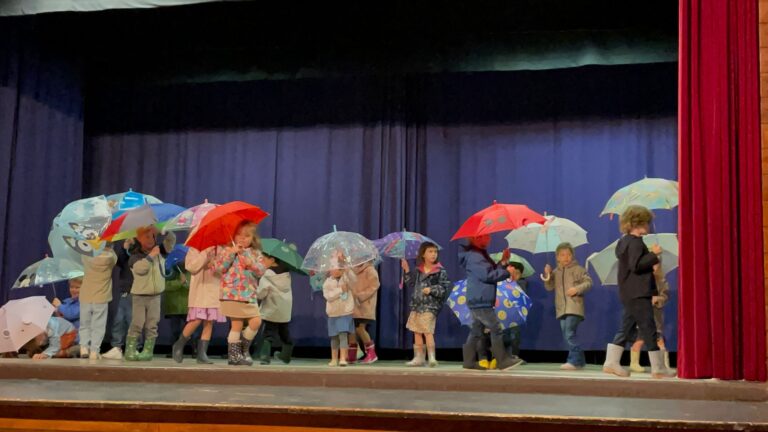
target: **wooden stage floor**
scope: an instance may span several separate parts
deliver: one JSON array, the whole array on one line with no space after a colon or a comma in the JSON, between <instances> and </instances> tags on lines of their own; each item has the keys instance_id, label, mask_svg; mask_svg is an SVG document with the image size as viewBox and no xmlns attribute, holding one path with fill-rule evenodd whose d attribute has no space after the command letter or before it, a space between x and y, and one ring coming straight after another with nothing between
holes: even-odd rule
<instances>
[{"instance_id":1,"label":"wooden stage floor","mask_svg":"<svg viewBox=\"0 0 768 432\"><path fill-rule=\"evenodd\" d=\"M465 430L469 429L495 430L768 430L768 387L764 384L707 380L653 380L643 373L624 379L603 374L597 365L578 372L562 372L554 364L530 364L508 371L464 371L457 363L443 363L437 368L406 368L402 362L380 362L368 367L328 368L322 360L297 360L288 365L229 367L223 359L210 366L198 365L188 359L181 365L157 356L151 363L129 363L118 361L0 359L0 430L106 430L121 425L131 428L113 430L216 430L239 430L237 425L250 425L253 430L278 430L291 427L300 430ZM58 419L59 426L72 423L64 429L52 429ZM89 422L100 426L82 429ZM48 426L34 426L31 422L42 422Z\"/></svg>"}]
</instances>

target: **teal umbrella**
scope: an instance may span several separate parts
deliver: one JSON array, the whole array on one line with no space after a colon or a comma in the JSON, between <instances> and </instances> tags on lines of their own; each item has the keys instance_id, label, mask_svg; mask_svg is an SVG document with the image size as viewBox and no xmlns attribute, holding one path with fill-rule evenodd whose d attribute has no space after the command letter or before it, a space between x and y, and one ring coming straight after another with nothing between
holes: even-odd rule
<instances>
[{"instance_id":1,"label":"teal umbrella","mask_svg":"<svg viewBox=\"0 0 768 432\"><path fill-rule=\"evenodd\" d=\"M649 178L645 178L620 189L613 194L602 211L600 216L607 214L615 214L620 215L631 205L637 205L645 207L649 209L672 209L678 205L679 195L679 186L677 181L660 178Z\"/></svg>"},{"instance_id":2,"label":"teal umbrella","mask_svg":"<svg viewBox=\"0 0 768 432\"><path fill-rule=\"evenodd\" d=\"M296 244L291 244L272 238L263 238L261 241L262 252L280 260L287 265L290 269L292 271L303 274L308 274L302 268L304 258L297 252Z\"/></svg>"},{"instance_id":3,"label":"teal umbrella","mask_svg":"<svg viewBox=\"0 0 768 432\"><path fill-rule=\"evenodd\" d=\"M509 262L518 262L524 266L524 270L522 274L522 278L527 278L535 274L535 270L529 262L524 258L514 253L510 253ZM490 254L491 258L496 262L500 261L502 257L502 252L498 252L500 253Z\"/></svg>"}]
</instances>

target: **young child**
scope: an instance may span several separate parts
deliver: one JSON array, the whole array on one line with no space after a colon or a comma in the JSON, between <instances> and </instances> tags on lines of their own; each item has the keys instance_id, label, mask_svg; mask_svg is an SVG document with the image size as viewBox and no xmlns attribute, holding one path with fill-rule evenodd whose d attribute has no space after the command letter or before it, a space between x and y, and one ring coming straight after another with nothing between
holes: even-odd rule
<instances>
[{"instance_id":1,"label":"young child","mask_svg":"<svg viewBox=\"0 0 768 432\"><path fill-rule=\"evenodd\" d=\"M133 283L131 288L132 318L126 342L125 361L149 361L153 359L153 353L157 336L158 323L160 319L162 294L165 289L164 268L164 261L160 247L156 243L156 231L154 227L142 227L137 230L137 242L131 252L129 263L133 276ZM136 351L138 339L144 331L144 346L141 352Z\"/></svg>"},{"instance_id":2,"label":"young child","mask_svg":"<svg viewBox=\"0 0 768 432\"><path fill-rule=\"evenodd\" d=\"M68 284L69 286L70 297L63 300L56 298L53 299L52 304L56 308L55 315L65 319L72 323L76 329L79 329L80 321L80 308L79 295L83 280L84 278L80 277L69 280Z\"/></svg>"},{"instance_id":3,"label":"young child","mask_svg":"<svg viewBox=\"0 0 768 432\"><path fill-rule=\"evenodd\" d=\"M292 303L291 275L284 263L278 259L262 252L262 263L267 268L260 280L257 292L257 297L261 301L260 308L263 324L263 339L260 349L260 363L265 366L271 363L271 348L279 343L282 347L276 357L286 364L290 363L293 347L293 342L290 335L289 327L291 319Z\"/></svg>"},{"instance_id":4,"label":"young child","mask_svg":"<svg viewBox=\"0 0 768 432\"><path fill-rule=\"evenodd\" d=\"M404 272L404 285L413 289L410 305L410 312L407 323L406 328L414 333L414 358L405 364L409 366L423 366L425 362L425 343L430 368L437 366L434 335L437 317L444 304L448 294L451 290L452 284L448 278L447 273L438 260L438 248L434 243L425 242L420 245L417 260L418 267L411 273L407 260L401 260L401 265Z\"/></svg>"},{"instance_id":5,"label":"young child","mask_svg":"<svg viewBox=\"0 0 768 432\"><path fill-rule=\"evenodd\" d=\"M210 247L201 252L194 248L189 249L185 258L185 268L190 272L191 276L188 298L188 309L186 318L187 322L179 338L174 344L172 350L172 356L177 363L181 363L183 359L183 348L202 322L203 327L197 348L197 364L214 364L207 356L208 347L212 334L214 322L226 323L226 317L220 312L220 292L222 283L219 275L215 270L214 262L216 255L216 247Z\"/></svg>"},{"instance_id":6,"label":"young child","mask_svg":"<svg viewBox=\"0 0 768 432\"><path fill-rule=\"evenodd\" d=\"M340 366L347 366L348 352L348 338L354 331L354 320L353 316L355 303L348 278L349 273L339 269L334 269L329 272L329 276L323 284L323 295L326 300L326 312L328 316L328 333L331 338L331 362L327 365L331 367Z\"/></svg>"},{"instance_id":7,"label":"young child","mask_svg":"<svg viewBox=\"0 0 768 432\"><path fill-rule=\"evenodd\" d=\"M108 309L109 303L112 299L112 270L118 260L111 247L106 247L100 254L94 257L83 256L82 260L84 268L84 275L79 297L80 301L80 325L79 329L80 357L95 360L101 358L100 351L106 330Z\"/></svg>"},{"instance_id":8,"label":"young child","mask_svg":"<svg viewBox=\"0 0 768 432\"><path fill-rule=\"evenodd\" d=\"M521 331L521 326L513 326L503 330L502 338L505 350L511 358L519 358ZM484 369L496 369L497 363L495 358L489 359L491 342L490 339L490 331L486 329L478 348L479 366ZM517 283L521 290L525 291L526 281L521 277L524 270L523 264L516 262L509 262L506 268L510 275L507 281ZM521 365L526 363L521 360Z\"/></svg>"},{"instance_id":9,"label":"young child","mask_svg":"<svg viewBox=\"0 0 768 432\"><path fill-rule=\"evenodd\" d=\"M573 246L569 243L560 243L556 249L557 267L553 270L549 264L545 265L544 273L541 277L546 290L556 292L554 297L556 317L559 321L563 337L569 349L566 363L561 365L559 369L572 371L582 369L586 364L583 350L577 335L577 330L585 315L584 294L592 288L592 280L584 268L575 260Z\"/></svg>"},{"instance_id":10,"label":"young child","mask_svg":"<svg viewBox=\"0 0 768 432\"><path fill-rule=\"evenodd\" d=\"M655 284L654 294L652 298L652 303L654 307L654 320L656 325L657 335L657 343L660 349L664 354L664 363L666 368L670 369L669 354L666 349L663 334L664 319L663 314L663 309L668 299L669 286L660 264L655 264L653 273ZM645 368L640 365L640 355L644 342L638 338L636 326L631 339L635 340L631 348L630 355L631 353L630 371L635 372L645 372Z\"/></svg>"},{"instance_id":11,"label":"young child","mask_svg":"<svg viewBox=\"0 0 768 432\"><path fill-rule=\"evenodd\" d=\"M253 363L249 352L251 344L261 325L260 311L258 306L256 293L257 285L256 277L263 275L265 268L260 262L260 244L256 229L257 225L251 222L245 221L238 226L233 237L233 245L222 249L216 257L214 268L221 276L220 305L221 312L232 321L228 339L228 364L233 365L245 365L249 366Z\"/></svg>"},{"instance_id":12,"label":"young child","mask_svg":"<svg viewBox=\"0 0 768 432\"><path fill-rule=\"evenodd\" d=\"M78 333L73 324L63 318L54 316L50 318L47 324L45 332L41 333L24 345L22 350L26 351L29 357L36 360L42 360L50 358L67 358L71 356L71 348L75 346L75 341ZM45 350L41 349L47 345Z\"/></svg>"},{"instance_id":13,"label":"young child","mask_svg":"<svg viewBox=\"0 0 768 432\"><path fill-rule=\"evenodd\" d=\"M494 309L496 298L497 283L504 280L510 276L506 268L510 254L508 248L503 252L501 262L497 264L490 257L486 249L490 243L490 235L484 235L470 238L469 242L459 254L459 260L467 275L467 304L470 310L473 322L469 336L463 347L463 367L467 369L481 369L477 362L477 346L482 338L485 329L489 329L491 337L491 350L500 370L505 370L521 364L521 359L509 357L504 349L502 328Z\"/></svg>"},{"instance_id":14,"label":"young child","mask_svg":"<svg viewBox=\"0 0 768 432\"><path fill-rule=\"evenodd\" d=\"M648 234L649 226L653 219L653 214L645 207L632 205L628 207L620 217L620 229L624 235L618 242L615 253L618 259L618 274L619 294L623 307L622 324L613 341L607 345L606 360L603 366L604 372L624 377L629 376L629 372L620 365L621 355L636 325L639 330L639 336L648 348L653 378L661 378L673 376L664 364L663 353L659 350L652 303L653 291L653 268L658 262L662 251L660 246L654 245L650 253L641 236Z\"/></svg>"},{"instance_id":15,"label":"young child","mask_svg":"<svg viewBox=\"0 0 768 432\"><path fill-rule=\"evenodd\" d=\"M348 353L348 361L351 365L356 362L358 349L357 338L359 338L365 350L365 357L360 360L360 364L371 364L378 360L375 350L375 344L367 330L368 325L375 323L376 317L377 294L380 284L378 274L372 262L368 262L359 265L348 271L355 273L349 277L351 284L350 288L355 300L355 306L353 315L356 332L350 335L350 343Z\"/></svg>"},{"instance_id":16,"label":"young child","mask_svg":"<svg viewBox=\"0 0 768 432\"><path fill-rule=\"evenodd\" d=\"M166 276L165 289L163 294L162 307L163 315L169 322L172 336L174 340L178 341L181 337L186 321L188 310L189 285L190 275L184 267L183 263L179 263L170 270L166 269L165 278ZM166 356L170 359L173 355L173 351ZM181 348L183 354L184 344Z\"/></svg>"},{"instance_id":17,"label":"young child","mask_svg":"<svg viewBox=\"0 0 768 432\"><path fill-rule=\"evenodd\" d=\"M129 250L133 249L136 242L133 237L122 242L115 242L113 248L117 257L116 269L117 277L116 281L119 295L117 298L117 304L116 312L112 319L111 336L111 344L112 348L101 357L112 360L119 360L123 358L123 348L127 335L128 329L132 320L132 306L130 292L133 282L133 275L129 266L130 255Z\"/></svg>"}]
</instances>

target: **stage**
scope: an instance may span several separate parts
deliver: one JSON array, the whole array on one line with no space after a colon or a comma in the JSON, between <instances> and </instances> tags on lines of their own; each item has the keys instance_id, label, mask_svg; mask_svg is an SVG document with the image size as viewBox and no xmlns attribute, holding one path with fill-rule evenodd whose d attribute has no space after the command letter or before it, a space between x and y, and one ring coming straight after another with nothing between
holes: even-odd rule
<instances>
[{"instance_id":1,"label":"stage","mask_svg":"<svg viewBox=\"0 0 768 432\"><path fill-rule=\"evenodd\" d=\"M402 362L380 362L370 366L328 368L323 360L297 360L289 365L229 367L223 359L212 365L198 365L188 359L181 365L157 356L151 363L129 363L118 361L3 359L0 363L0 430L25 430L58 425L64 430L186 430L221 425L219 430L269 430L273 427L322 428L361 430L417 430L421 429L462 430L479 426L488 430L534 429L539 430L644 430L677 428L691 430L768 430L768 388L763 384L709 380L654 380L644 373L626 379L605 375L594 364L579 372L560 372L556 364L530 364L508 371L465 371L456 363L443 363L437 368L406 368Z\"/></svg>"}]
</instances>

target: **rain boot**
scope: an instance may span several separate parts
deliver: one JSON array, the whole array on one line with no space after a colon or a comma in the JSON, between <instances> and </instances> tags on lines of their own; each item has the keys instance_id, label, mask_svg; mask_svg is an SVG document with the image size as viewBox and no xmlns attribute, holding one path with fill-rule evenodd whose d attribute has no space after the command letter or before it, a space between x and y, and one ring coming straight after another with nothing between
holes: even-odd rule
<instances>
[{"instance_id":1,"label":"rain boot","mask_svg":"<svg viewBox=\"0 0 768 432\"><path fill-rule=\"evenodd\" d=\"M622 377L630 377L630 372L623 368L620 363L622 354L625 349L621 346L609 343L607 346L605 362L603 366L603 372L613 374Z\"/></svg>"},{"instance_id":2,"label":"rain boot","mask_svg":"<svg viewBox=\"0 0 768 432\"><path fill-rule=\"evenodd\" d=\"M644 373L646 368L640 365L640 359L641 351L630 351L630 356L631 360L629 368L631 372Z\"/></svg>"},{"instance_id":3,"label":"rain boot","mask_svg":"<svg viewBox=\"0 0 768 432\"><path fill-rule=\"evenodd\" d=\"M660 349L655 351L650 351L648 352L651 365L651 374L653 378L671 378L676 376L675 373L670 370L665 366L664 361L664 354Z\"/></svg>"},{"instance_id":4,"label":"rain boot","mask_svg":"<svg viewBox=\"0 0 768 432\"><path fill-rule=\"evenodd\" d=\"M209 341L200 339L198 340L197 355L197 364L213 364L213 361L210 360L207 355L207 351L209 343Z\"/></svg>"},{"instance_id":5,"label":"rain boot","mask_svg":"<svg viewBox=\"0 0 768 432\"><path fill-rule=\"evenodd\" d=\"M378 360L375 350L375 345L373 341L365 346L365 355L363 359L358 363L365 365L372 364Z\"/></svg>"},{"instance_id":6,"label":"rain boot","mask_svg":"<svg viewBox=\"0 0 768 432\"><path fill-rule=\"evenodd\" d=\"M246 362L249 362L251 365L253 362L250 352L250 348L253 341L251 338L251 340L247 339L241 334L241 339L240 343L242 347L241 352L241 354Z\"/></svg>"},{"instance_id":7,"label":"rain boot","mask_svg":"<svg viewBox=\"0 0 768 432\"><path fill-rule=\"evenodd\" d=\"M228 364L235 366L248 366L252 365L252 362L247 361L244 357L242 349L242 342L236 342L234 343L228 343Z\"/></svg>"},{"instance_id":8,"label":"rain boot","mask_svg":"<svg viewBox=\"0 0 768 432\"><path fill-rule=\"evenodd\" d=\"M269 340L265 340L262 344L259 356L261 365L269 365L271 362L271 343Z\"/></svg>"},{"instance_id":9,"label":"rain boot","mask_svg":"<svg viewBox=\"0 0 768 432\"><path fill-rule=\"evenodd\" d=\"M177 363L183 363L183 354L184 348L186 344L189 340L189 338L184 336L182 332L177 341L173 344L172 349L172 356L173 360Z\"/></svg>"},{"instance_id":10,"label":"rain boot","mask_svg":"<svg viewBox=\"0 0 768 432\"><path fill-rule=\"evenodd\" d=\"M424 345L414 345L413 347L414 355L413 359L405 364L408 366L415 367L424 366L425 362Z\"/></svg>"},{"instance_id":11,"label":"rain boot","mask_svg":"<svg viewBox=\"0 0 768 432\"><path fill-rule=\"evenodd\" d=\"M143 349L139 355L138 353L138 360L143 361L151 361L153 358L153 353L155 345L156 338L146 338Z\"/></svg>"},{"instance_id":12,"label":"rain boot","mask_svg":"<svg viewBox=\"0 0 768 432\"><path fill-rule=\"evenodd\" d=\"M348 349L347 362L350 366L351 365L355 364L357 362L358 350L358 345L355 343L350 343Z\"/></svg>"},{"instance_id":13,"label":"rain boot","mask_svg":"<svg viewBox=\"0 0 768 432\"><path fill-rule=\"evenodd\" d=\"M433 345L427 345L427 348L429 363L428 362L429 367L436 367L438 364L436 357L435 346Z\"/></svg>"},{"instance_id":14,"label":"rain boot","mask_svg":"<svg viewBox=\"0 0 768 432\"><path fill-rule=\"evenodd\" d=\"M127 361L139 361L139 354L137 351L137 342L138 338L134 337L128 336L126 340L126 345L125 349L124 358Z\"/></svg>"},{"instance_id":15,"label":"rain boot","mask_svg":"<svg viewBox=\"0 0 768 432\"><path fill-rule=\"evenodd\" d=\"M293 344L283 344L282 350L275 353L275 357L284 363L288 365L291 361L293 348Z\"/></svg>"}]
</instances>

